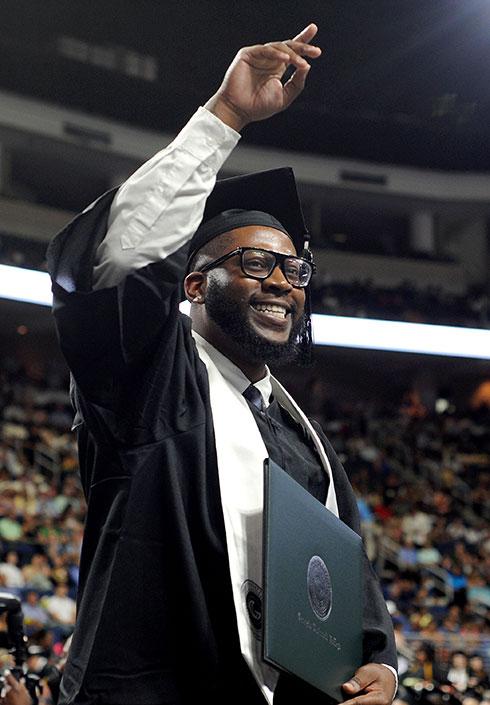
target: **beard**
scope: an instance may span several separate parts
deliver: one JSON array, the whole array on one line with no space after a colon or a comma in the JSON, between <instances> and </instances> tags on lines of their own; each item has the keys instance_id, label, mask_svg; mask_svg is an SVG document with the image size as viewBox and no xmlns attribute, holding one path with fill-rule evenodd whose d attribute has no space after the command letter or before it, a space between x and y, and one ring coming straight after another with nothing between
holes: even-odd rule
<instances>
[{"instance_id":1,"label":"beard","mask_svg":"<svg viewBox=\"0 0 490 705\"><path fill-rule=\"evenodd\" d=\"M267 363L282 364L296 360L299 354L298 343L300 335L304 325L305 315L301 316L292 327L288 340L283 343L272 342L255 331L249 322L246 315L243 302L237 301L230 297L226 290L227 288L216 280L208 279L208 287L206 293L206 310L208 315L248 356L251 361Z\"/></svg>"}]
</instances>

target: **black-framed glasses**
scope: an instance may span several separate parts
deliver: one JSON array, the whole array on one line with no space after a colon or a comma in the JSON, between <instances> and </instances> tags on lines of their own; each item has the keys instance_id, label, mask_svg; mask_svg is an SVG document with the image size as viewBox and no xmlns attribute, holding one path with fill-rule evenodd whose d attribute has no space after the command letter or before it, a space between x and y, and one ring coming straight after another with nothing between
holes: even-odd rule
<instances>
[{"instance_id":1,"label":"black-framed glasses","mask_svg":"<svg viewBox=\"0 0 490 705\"><path fill-rule=\"evenodd\" d=\"M218 266L227 260L237 255L240 255L240 264L242 272L248 277L259 280L264 280L271 275L276 266L279 266L288 282L295 288L303 288L308 285L315 270L314 264L302 258L259 248L245 247L239 247L201 267L200 271L204 273Z\"/></svg>"}]
</instances>

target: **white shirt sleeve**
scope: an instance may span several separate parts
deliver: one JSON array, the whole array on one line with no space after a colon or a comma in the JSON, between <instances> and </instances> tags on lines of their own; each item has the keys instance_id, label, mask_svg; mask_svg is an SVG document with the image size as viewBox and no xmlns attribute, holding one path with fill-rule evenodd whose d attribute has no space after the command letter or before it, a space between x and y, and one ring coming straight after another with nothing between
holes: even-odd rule
<instances>
[{"instance_id":1,"label":"white shirt sleeve","mask_svg":"<svg viewBox=\"0 0 490 705\"><path fill-rule=\"evenodd\" d=\"M172 142L139 168L118 190L111 206L107 234L97 250L94 272L94 289L116 285L130 272L171 255L181 247L191 238L201 221L207 197L214 187L217 172L240 139L240 135L207 110L201 107Z\"/></svg>"},{"instance_id":2,"label":"white shirt sleeve","mask_svg":"<svg viewBox=\"0 0 490 705\"><path fill-rule=\"evenodd\" d=\"M394 677L395 685L395 687L393 695L392 700L394 699L398 690L399 681L398 678L398 674L396 670L393 666L386 664L380 664L382 665L389 669L392 673Z\"/></svg>"}]
</instances>

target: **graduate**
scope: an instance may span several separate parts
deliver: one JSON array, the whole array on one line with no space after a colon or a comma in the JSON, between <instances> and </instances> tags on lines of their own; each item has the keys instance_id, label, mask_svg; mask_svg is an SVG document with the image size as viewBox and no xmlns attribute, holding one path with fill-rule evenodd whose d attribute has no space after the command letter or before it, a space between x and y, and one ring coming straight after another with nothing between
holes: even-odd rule
<instances>
[{"instance_id":1,"label":"graduate","mask_svg":"<svg viewBox=\"0 0 490 705\"><path fill-rule=\"evenodd\" d=\"M81 562L77 623L61 686L61 705L192 705L198 700L239 705L325 703L330 699L312 687L263 663L260 638L263 462L269 456L356 532L360 530L356 501L344 471L322 431L312 425L267 368L267 362L304 362L310 354L309 286L314 269L293 173L287 168L216 181L216 175L249 123L265 119L288 107L303 89L311 64L322 52L311 43L318 29L312 23L293 39L240 49L216 94L192 117L172 143L147 162L119 188L105 194L70 223L52 242L47 256L53 282L54 310L61 348L70 367L81 476L88 507ZM346 698L363 705L389 705L396 690L396 658L391 621L367 557L364 566L363 664L343 687ZM178 311L183 293L191 303L190 318ZM291 65L294 71L288 81L280 80Z\"/></svg>"}]
</instances>

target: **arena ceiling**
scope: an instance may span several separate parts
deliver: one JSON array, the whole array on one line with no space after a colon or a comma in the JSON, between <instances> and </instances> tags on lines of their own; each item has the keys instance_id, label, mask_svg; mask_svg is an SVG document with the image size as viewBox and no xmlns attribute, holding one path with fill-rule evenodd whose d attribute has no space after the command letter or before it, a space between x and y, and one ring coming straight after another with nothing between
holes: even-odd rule
<instances>
[{"instance_id":1,"label":"arena ceiling","mask_svg":"<svg viewBox=\"0 0 490 705\"><path fill-rule=\"evenodd\" d=\"M257 0L84 0L3 0L0 6L0 88L155 130L175 131L215 89L231 58L240 46L290 36L312 20L320 26L318 41L325 53L311 73L307 90L290 111L270 121L247 128L245 142L379 162L458 170L490 170L490 126L487 117L490 107L490 0Z\"/></svg>"}]
</instances>

